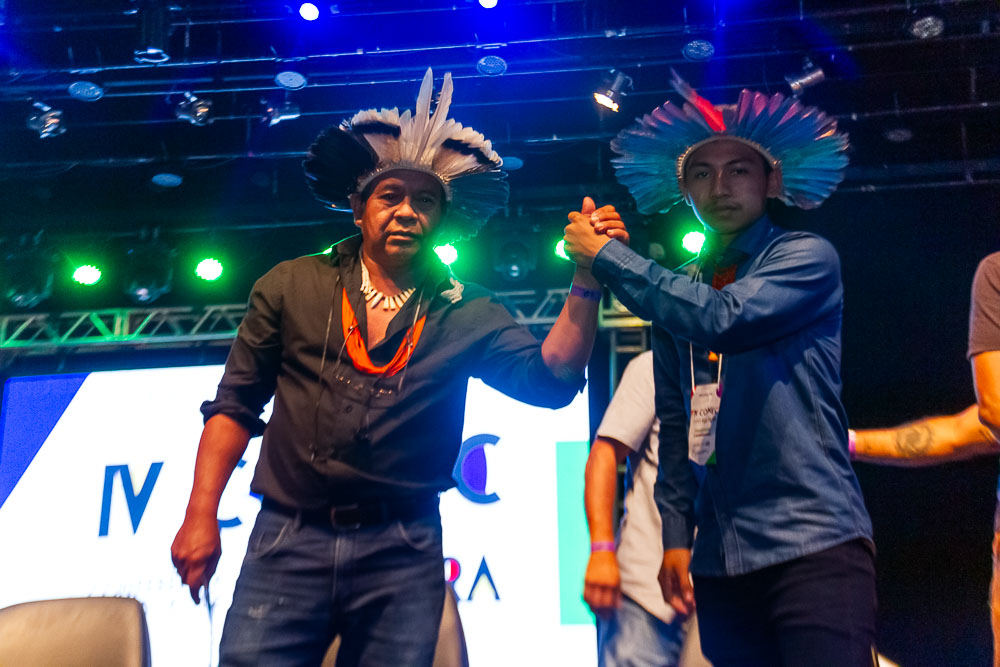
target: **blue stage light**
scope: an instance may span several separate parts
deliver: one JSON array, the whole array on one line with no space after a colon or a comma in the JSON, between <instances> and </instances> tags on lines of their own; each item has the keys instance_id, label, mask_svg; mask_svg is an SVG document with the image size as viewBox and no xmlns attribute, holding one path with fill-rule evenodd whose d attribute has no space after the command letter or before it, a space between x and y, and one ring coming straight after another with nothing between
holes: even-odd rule
<instances>
[{"instance_id":1,"label":"blue stage light","mask_svg":"<svg viewBox=\"0 0 1000 667\"><path fill-rule=\"evenodd\" d=\"M496 7L498 3L498 0L479 0L479 4L483 7L488 9Z\"/></svg>"},{"instance_id":2,"label":"blue stage light","mask_svg":"<svg viewBox=\"0 0 1000 667\"><path fill-rule=\"evenodd\" d=\"M308 21L315 21L319 16L319 9L314 3L304 3L300 5L299 13L302 18Z\"/></svg>"}]
</instances>

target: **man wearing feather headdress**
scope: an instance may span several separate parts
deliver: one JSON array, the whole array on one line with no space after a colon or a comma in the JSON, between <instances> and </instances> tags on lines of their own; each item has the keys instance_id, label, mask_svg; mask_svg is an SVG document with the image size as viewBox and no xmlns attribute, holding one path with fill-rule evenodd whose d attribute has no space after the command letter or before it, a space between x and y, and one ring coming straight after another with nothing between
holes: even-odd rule
<instances>
[{"instance_id":1,"label":"man wearing feather headdress","mask_svg":"<svg viewBox=\"0 0 1000 667\"><path fill-rule=\"evenodd\" d=\"M668 271L574 219L566 229L566 249L638 315L652 320L660 473L654 492L661 513L664 553L659 582L665 599L683 615L697 609L703 652L715 666L871 666L875 629L875 577L871 524L849 459L847 421L840 399L840 336L843 292L837 253L829 242L811 233L780 231L765 216L769 197L806 209L820 205L842 181L847 140L829 116L794 99L743 90L736 105L715 107L674 74L674 88L687 102L681 105L666 103L621 132L612 143L618 179L629 188L642 213L664 212L683 199L705 226L708 238L693 275Z\"/></svg>"},{"instance_id":2,"label":"man wearing feather headdress","mask_svg":"<svg viewBox=\"0 0 1000 667\"><path fill-rule=\"evenodd\" d=\"M367 110L320 134L303 164L314 194L331 208L352 208L361 234L338 243L331 252L283 262L256 282L215 399L201 406L207 421L199 448L193 489L184 522L172 546L173 561L196 603L221 553L216 515L221 492L252 435L264 435L251 489L264 497L222 635L221 664L318 664L335 634L342 638L337 665L431 665L445 591L438 494L454 485L452 471L461 442L467 383L472 376L521 401L554 408L568 404L581 388L595 333L599 286L587 270L578 269L566 304L543 343L515 321L493 294L480 287L459 282L432 252L432 246L470 236L506 202L508 191L499 157L483 135L447 118L452 92L451 76L446 74L437 107L431 114L432 72L427 70L414 111ZM621 220L610 206L597 210L589 199L578 216L588 225L627 240ZM274 408L266 428L258 416L273 394Z\"/></svg>"}]
</instances>

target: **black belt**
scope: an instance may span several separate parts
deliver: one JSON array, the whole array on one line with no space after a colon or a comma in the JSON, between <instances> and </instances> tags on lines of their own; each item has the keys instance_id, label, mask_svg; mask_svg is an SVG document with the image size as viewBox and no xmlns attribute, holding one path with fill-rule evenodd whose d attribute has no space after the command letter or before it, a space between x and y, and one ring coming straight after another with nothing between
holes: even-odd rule
<instances>
[{"instance_id":1,"label":"black belt","mask_svg":"<svg viewBox=\"0 0 1000 667\"><path fill-rule=\"evenodd\" d=\"M436 494L383 501L371 501L350 505L332 506L320 508L298 509L287 506L267 498L262 499L262 509L280 513L290 517L298 516L303 524L330 525L340 527L358 527L382 524L394 521L409 521L429 515L438 511L439 499Z\"/></svg>"}]
</instances>

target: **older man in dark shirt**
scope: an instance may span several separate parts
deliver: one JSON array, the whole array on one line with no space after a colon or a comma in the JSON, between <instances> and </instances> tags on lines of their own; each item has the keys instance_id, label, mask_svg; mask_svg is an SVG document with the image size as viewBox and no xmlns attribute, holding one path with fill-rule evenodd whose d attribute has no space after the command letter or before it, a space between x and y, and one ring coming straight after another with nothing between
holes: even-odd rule
<instances>
[{"instance_id":1,"label":"older man in dark shirt","mask_svg":"<svg viewBox=\"0 0 1000 667\"><path fill-rule=\"evenodd\" d=\"M450 475L460 445L467 381L473 376L522 401L555 408L569 403L581 387L596 328L598 286L586 270L577 271L569 298L545 341L540 343L487 290L460 282L433 256L432 245L472 234L507 199L498 156L483 136L446 119L452 86L448 75L434 115L430 114L432 78L428 70L413 114L368 110L321 134L304 165L317 197L334 206L349 201L362 235L340 242L330 254L304 257L279 264L256 283L215 400L202 405L207 420L197 458L194 484L185 519L172 547L174 563L196 602L221 553L216 515L221 493L251 436L263 433L261 453L251 488L264 497L222 636L221 664L318 664L333 636L342 636L338 665L430 665L445 592L438 493L454 485ZM597 211L588 199L578 216L599 229L624 235L620 220L610 207ZM274 409L266 428L258 416L273 393Z\"/></svg>"}]
</instances>

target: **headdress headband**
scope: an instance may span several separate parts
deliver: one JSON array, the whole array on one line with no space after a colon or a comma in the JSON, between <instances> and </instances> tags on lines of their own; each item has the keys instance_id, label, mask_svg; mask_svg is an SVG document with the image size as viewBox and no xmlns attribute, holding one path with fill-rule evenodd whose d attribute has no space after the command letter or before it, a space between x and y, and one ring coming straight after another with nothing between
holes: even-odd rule
<instances>
[{"instance_id":1,"label":"headdress headband","mask_svg":"<svg viewBox=\"0 0 1000 667\"><path fill-rule=\"evenodd\" d=\"M802 105L799 100L776 93L772 96L743 89L735 105L713 106L673 71L672 87L687 101L682 105L665 103L620 132L610 146L620 156L613 159L617 177L630 190L641 212L649 214L666 211L680 201L686 161L694 151L709 142L726 139L746 144L761 154L773 168L781 170L783 187L781 198L786 204L806 209L818 207L836 188L842 180L847 161L848 135L837 131L837 121L815 107Z\"/></svg>"},{"instance_id":2,"label":"headdress headband","mask_svg":"<svg viewBox=\"0 0 1000 667\"><path fill-rule=\"evenodd\" d=\"M442 185L448 205L438 236L441 243L474 236L489 217L506 204L509 190L501 169L502 160L482 134L447 117L452 98L453 86L450 73L446 73L434 113L430 113L434 74L429 68L423 78L414 113L407 110L400 114L397 108L361 111L337 126L332 126L323 131L311 147L303 164L310 187L318 199L333 208L347 208L350 195L360 193L378 177L393 170L411 170L430 174Z\"/></svg>"}]
</instances>

